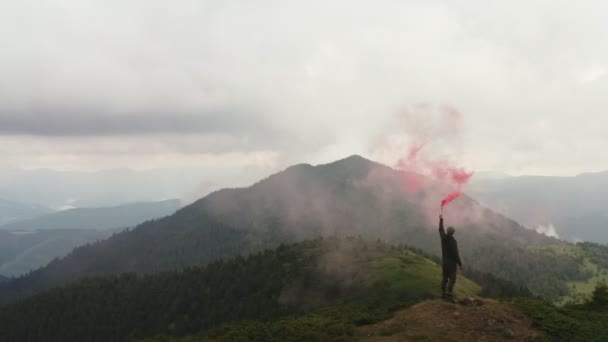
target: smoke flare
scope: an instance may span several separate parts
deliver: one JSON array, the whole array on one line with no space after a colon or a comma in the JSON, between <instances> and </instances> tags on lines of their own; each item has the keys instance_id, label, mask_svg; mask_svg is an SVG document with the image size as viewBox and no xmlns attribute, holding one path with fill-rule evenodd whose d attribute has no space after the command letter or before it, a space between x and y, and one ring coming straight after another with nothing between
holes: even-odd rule
<instances>
[{"instance_id":1,"label":"smoke flare","mask_svg":"<svg viewBox=\"0 0 608 342\"><path fill-rule=\"evenodd\" d=\"M416 192L424 188L424 177L427 176L453 186L453 190L441 202L441 209L462 195L463 188L473 176L473 172L469 172L462 168L456 166L445 156L428 157L428 152L433 152L433 146L457 144L460 137L462 115L457 109L450 106L415 106L409 110L404 111L399 117L402 121L401 127L409 139L403 139L403 136L396 135L394 139L386 138L382 142L393 142L396 150L407 149L395 163L397 169L404 171L403 179L405 191ZM438 116L438 120L433 120L433 116ZM410 142L405 144L401 143L405 140Z\"/></svg>"},{"instance_id":2,"label":"smoke flare","mask_svg":"<svg viewBox=\"0 0 608 342\"><path fill-rule=\"evenodd\" d=\"M452 181L458 185L458 190L450 193L441 201L441 208L442 208L454 200L462 195L462 186L466 184L472 176L474 172L467 172L462 169L449 169L450 177Z\"/></svg>"},{"instance_id":3,"label":"smoke flare","mask_svg":"<svg viewBox=\"0 0 608 342\"><path fill-rule=\"evenodd\" d=\"M460 191L454 191L446 196L441 202L441 206L442 208L457 198L461 196L462 192Z\"/></svg>"}]
</instances>

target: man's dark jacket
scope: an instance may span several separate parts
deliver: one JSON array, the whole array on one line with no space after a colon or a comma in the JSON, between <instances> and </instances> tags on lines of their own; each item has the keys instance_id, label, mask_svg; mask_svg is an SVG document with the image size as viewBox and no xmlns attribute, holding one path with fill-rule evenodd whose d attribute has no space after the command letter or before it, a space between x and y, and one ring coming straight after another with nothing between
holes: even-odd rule
<instances>
[{"instance_id":1,"label":"man's dark jacket","mask_svg":"<svg viewBox=\"0 0 608 342\"><path fill-rule=\"evenodd\" d=\"M443 220L441 217L439 224L439 231L441 239L442 252L442 256L443 264L451 268L455 268L456 265L461 266L461 261L459 255L457 243L456 239L452 235L446 234L443 224Z\"/></svg>"}]
</instances>

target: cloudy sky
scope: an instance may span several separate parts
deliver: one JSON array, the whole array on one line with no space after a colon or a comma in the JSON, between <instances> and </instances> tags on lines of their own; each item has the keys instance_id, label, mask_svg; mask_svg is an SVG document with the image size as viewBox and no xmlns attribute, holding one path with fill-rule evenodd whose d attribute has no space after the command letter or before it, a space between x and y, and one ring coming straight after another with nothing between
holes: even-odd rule
<instances>
[{"instance_id":1,"label":"cloudy sky","mask_svg":"<svg viewBox=\"0 0 608 342\"><path fill-rule=\"evenodd\" d=\"M504 1L491 3L479 0L459 1L230 1L164 1L0 0L0 167L69 170L199 168L254 170L261 175L298 162L322 163L357 153L377 159L391 159L377 151L377 142L393 125L400 112L419 105L456 108L462 115L462 129L457 139L431 138L441 151L470 169L500 171L515 174L565 175L608 169L608 112L608 23L605 19L607 1Z\"/></svg>"}]
</instances>

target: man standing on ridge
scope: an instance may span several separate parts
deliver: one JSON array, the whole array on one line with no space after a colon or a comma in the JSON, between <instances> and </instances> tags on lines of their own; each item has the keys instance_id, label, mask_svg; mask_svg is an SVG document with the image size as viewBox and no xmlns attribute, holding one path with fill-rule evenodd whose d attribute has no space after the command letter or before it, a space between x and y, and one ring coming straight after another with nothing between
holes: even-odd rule
<instances>
[{"instance_id":1,"label":"man standing on ridge","mask_svg":"<svg viewBox=\"0 0 608 342\"><path fill-rule=\"evenodd\" d=\"M442 283L441 281L442 298L454 302L454 298L452 294L452 291L456 281L457 271L457 267L462 271L463 267L459 255L457 243L456 239L454 237L455 229L452 227L448 227L446 234L443 224L443 217L441 213L439 216L439 232L441 240L442 256Z\"/></svg>"}]
</instances>

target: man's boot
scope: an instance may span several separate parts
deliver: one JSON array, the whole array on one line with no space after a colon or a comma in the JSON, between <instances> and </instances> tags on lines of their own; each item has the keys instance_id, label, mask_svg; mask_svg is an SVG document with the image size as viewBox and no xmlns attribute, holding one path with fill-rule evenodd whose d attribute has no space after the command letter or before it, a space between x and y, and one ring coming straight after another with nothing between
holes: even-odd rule
<instances>
[{"instance_id":1,"label":"man's boot","mask_svg":"<svg viewBox=\"0 0 608 342\"><path fill-rule=\"evenodd\" d=\"M457 302L452 294L450 293L451 294L446 294L446 300L451 301L449 302L455 303Z\"/></svg>"}]
</instances>

